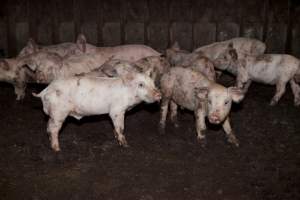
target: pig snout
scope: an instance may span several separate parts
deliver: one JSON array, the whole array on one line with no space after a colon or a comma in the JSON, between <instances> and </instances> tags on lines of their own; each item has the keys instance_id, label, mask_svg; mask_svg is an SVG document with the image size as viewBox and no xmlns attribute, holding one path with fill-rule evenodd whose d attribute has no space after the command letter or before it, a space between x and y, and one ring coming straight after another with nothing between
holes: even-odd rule
<instances>
[{"instance_id":1,"label":"pig snout","mask_svg":"<svg viewBox=\"0 0 300 200\"><path fill-rule=\"evenodd\" d=\"M157 90L153 90L152 95L155 101L160 101L162 97L161 93Z\"/></svg>"},{"instance_id":2,"label":"pig snout","mask_svg":"<svg viewBox=\"0 0 300 200\"><path fill-rule=\"evenodd\" d=\"M221 123L221 119L218 113L212 113L208 118L210 123L214 124L218 124Z\"/></svg>"}]
</instances>

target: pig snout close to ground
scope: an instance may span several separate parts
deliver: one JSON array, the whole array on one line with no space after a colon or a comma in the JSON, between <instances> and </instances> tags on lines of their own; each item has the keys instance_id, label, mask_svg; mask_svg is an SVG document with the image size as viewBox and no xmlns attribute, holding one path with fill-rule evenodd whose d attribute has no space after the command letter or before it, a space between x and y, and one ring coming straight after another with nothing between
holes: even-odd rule
<instances>
[{"instance_id":1,"label":"pig snout close to ground","mask_svg":"<svg viewBox=\"0 0 300 200\"><path fill-rule=\"evenodd\" d=\"M247 56L246 58L240 59L237 63L237 67L238 71L237 76L237 86L244 89L244 94L248 89L252 81L272 85L276 85L276 92L269 105L276 105L285 92L287 83L291 83L290 84L294 97L294 105L299 107L300 103L300 87L297 83L297 79L300 75L300 60L293 56L285 54L266 54L259 56Z\"/></svg>"},{"instance_id":2,"label":"pig snout close to ground","mask_svg":"<svg viewBox=\"0 0 300 200\"><path fill-rule=\"evenodd\" d=\"M175 126L178 126L177 117L177 109L178 105L194 112L196 123L197 139L201 144L205 144L205 136L203 132L206 128L205 121L205 117L207 117L210 123L217 124L222 124L224 130L229 142L239 147L239 143L231 128L229 117L232 102L240 102L244 96L241 89L234 87L225 88L225 87L210 80L200 73L191 69L179 67L174 67L166 74L161 78L161 90L162 94L160 128L160 130L163 134L164 132L169 105L170 107L170 117Z\"/></svg>"},{"instance_id":3,"label":"pig snout close to ground","mask_svg":"<svg viewBox=\"0 0 300 200\"><path fill-rule=\"evenodd\" d=\"M72 116L79 120L84 116L105 114L109 114L114 126L115 136L121 146L128 146L127 142L123 134L124 128L124 118L126 110L134 106L143 101L148 103L152 103L161 99L161 94L154 84L153 80L148 76L142 73L138 73L128 72L119 77L114 78L82 76L83 77L73 77L55 80L39 94L32 94L35 96L41 98L44 112L49 116L48 126L47 130L50 135L51 148L55 151L60 151L60 147L58 139L59 132L64 121L67 116Z\"/></svg>"}]
</instances>

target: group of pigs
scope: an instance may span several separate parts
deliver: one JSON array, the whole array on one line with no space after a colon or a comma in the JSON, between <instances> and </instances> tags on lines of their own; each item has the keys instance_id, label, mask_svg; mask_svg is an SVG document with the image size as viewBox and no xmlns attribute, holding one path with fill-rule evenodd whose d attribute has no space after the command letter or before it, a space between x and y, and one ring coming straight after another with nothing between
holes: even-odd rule
<instances>
[{"instance_id":1,"label":"group of pigs","mask_svg":"<svg viewBox=\"0 0 300 200\"><path fill-rule=\"evenodd\" d=\"M264 54L266 47L264 43L258 40L249 38L236 38L203 46L190 52L181 49L176 42L163 55L146 45L124 45L112 47L97 47L87 43L84 35L80 34L77 39L76 43L65 43L49 46L39 46L31 38L16 58L4 59L0 60L0 80L13 84L18 100L24 99L26 84L32 82L44 84L50 84L38 94L33 93L34 96L41 98L44 112L49 116L47 131L51 142L51 148L55 151L60 151L58 138L61 127L66 117L70 116L80 119L84 116L105 114L109 114L114 126L115 136L119 144L126 147L128 145L124 135L124 120L125 112L143 101L149 103L160 101L161 108L160 133L164 132L168 111L170 111L170 118L174 125L178 127L177 116L178 106L194 112L196 124L197 139L203 146L205 142L205 120L206 116L209 122L215 124L222 124L228 141L238 147L239 143L231 128L229 117L232 102L241 102L252 81L276 85L276 92L270 104L275 105L285 92L286 84L290 83L294 96L294 105L300 105L300 88L297 82L300 78L300 61L291 55L281 54ZM223 69L236 76L236 86L227 88L216 82Z\"/></svg>"}]
</instances>

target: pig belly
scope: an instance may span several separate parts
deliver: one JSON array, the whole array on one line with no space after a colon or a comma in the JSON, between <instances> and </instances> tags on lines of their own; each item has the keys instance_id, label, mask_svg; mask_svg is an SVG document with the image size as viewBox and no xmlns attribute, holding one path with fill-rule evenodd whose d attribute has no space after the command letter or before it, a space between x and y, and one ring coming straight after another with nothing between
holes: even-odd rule
<instances>
[{"instance_id":1,"label":"pig belly","mask_svg":"<svg viewBox=\"0 0 300 200\"><path fill-rule=\"evenodd\" d=\"M278 75L277 69L273 66L271 66L266 64L264 65L254 65L250 70L250 77L252 81L268 84L273 85L277 83L278 79Z\"/></svg>"},{"instance_id":2,"label":"pig belly","mask_svg":"<svg viewBox=\"0 0 300 200\"><path fill-rule=\"evenodd\" d=\"M109 113L111 101L112 101L110 96L105 95L101 95L101 91L97 92L95 91L94 90L92 95L90 91L80 91L76 94L75 98L74 107L74 113L81 116L95 115L99 115Z\"/></svg>"},{"instance_id":3,"label":"pig belly","mask_svg":"<svg viewBox=\"0 0 300 200\"><path fill-rule=\"evenodd\" d=\"M192 97L191 93L194 93L192 88L191 91L177 90L173 92L172 99L175 103L191 111L194 111L195 109L195 100L194 98L190 98Z\"/></svg>"}]
</instances>

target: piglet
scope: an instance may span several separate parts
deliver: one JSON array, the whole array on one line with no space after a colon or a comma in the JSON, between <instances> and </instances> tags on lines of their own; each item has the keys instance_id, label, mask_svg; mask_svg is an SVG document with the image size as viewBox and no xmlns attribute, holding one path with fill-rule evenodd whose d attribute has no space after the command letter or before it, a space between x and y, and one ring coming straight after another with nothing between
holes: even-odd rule
<instances>
[{"instance_id":1,"label":"piglet","mask_svg":"<svg viewBox=\"0 0 300 200\"><path fill-rule=\"evenodd\" d=\"M300 86L297 84L298 78L300 75L300 60L293 56L285 54L266 54L259 56L248 56L245 58L238 60L237 65L238 72L237 73L237 83L238 87L243 88L246 93L252 81L272 85L276 85L276 92L269 105L276 105L282 96L285 92L287 83L290 83L292 91L294 95L294 105L299 107L300 103Z\"/></svg>"},{"instance_id":2,"label":"piglet","mask_svg":"<svg viewBox=\"0 0 300 200\"><path fill-rule=\"evenodd\" d=\"M205 136L203 132L206 128L205 121L205 117L208 117L209 122L215 124L222 124L224 130L227 136L229 142L239 147L239 143L231 128L229 117L232 102L240 102L244 96L241 89L234 87L225 88L225 87L215 82L208 79L202 74L192 69L179 67L175 67L170 70L170 72L164 75L161 80L161 91L163 95L162 99L161 108L160 130L163 134L164 132L167 114L169 105L170 105L170 113L171 120L177 127L177 109L178 105L194 112L196 121L197 139L203 146L205 143Z\"/></svg>"},{"instance_id":3,"label":"piglet","mask_svg":"<svg viewBox=\"0 0 300 200\"><path fill-rule=\"evenodd\" d=\"M41 98L44 112L50 117L47 130L50 135L51 146L54 151L60 151L60 148L58 138L59 132L64 121L67 116L72 116L80 120L82 117L92 115L109 114L114 126L115 136L121 146L127 147L128 145L124 135L123 136L124 126L124 116L126 111L139 103L143 101L150 103L161 100L161 94L156 88L152 79L147 75L142 73L126 72L124 70L123 74L118 77L113 78L101 77L81 76L55 80L39 94L32 94L35 96Z\"/></svg>"}]
</instances>

